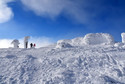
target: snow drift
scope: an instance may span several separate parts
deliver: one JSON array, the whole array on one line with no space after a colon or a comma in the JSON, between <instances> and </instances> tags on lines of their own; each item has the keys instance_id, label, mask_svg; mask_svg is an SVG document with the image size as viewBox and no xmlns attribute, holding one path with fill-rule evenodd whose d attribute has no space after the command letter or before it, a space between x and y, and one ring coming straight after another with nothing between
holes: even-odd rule
<instances>
[{"instance_id":1,"label":"snow drift","mask_svg":"<svg viewBox=\"0 0 125 84\"><path fill-rule=\"evenodd\" d=\"M95 33L97 34L90 33L92 34L87 34L84 38L84 43L90 45L104 44L113 44L114 43L114 39L113 38L110 34L104 33Z\"/></svg>"},{"instance_id":2,"label":"snow drift","mask_svg":"<svg viewBox=\"0 0 125 84\"><path fill-rule=\"evenodd\" d=\"M67 48L68 46L68 48L72 47L70 42L72 41L70 40L59 40L57 43L56 49L57 48Z\"/></svg>"},{"instance_id":3,"label":"snow drift","mask_svg":"<svg viewBox=\"0 0 125 84\"><path fill-rule=\"evenodd\" d=\"M114 47L125 47L124 43L118 42L114 44Z\"/></svg>"},{"instance_id":4,"label":"snow drift","mask_svg":"<svg viewBox=\"0 0 125 84\"><path fill-rule=\"evenodd\" d=\"M114 44L114 40L112 36L110 34L104 33L91 33L84 36L85 37L80 37L69 40L59 40L57 43L56 49L57 48L64 48L74 46L78 46L91 45L95 45L106 44L107 45Z\"/></svg>"}]
</instances>

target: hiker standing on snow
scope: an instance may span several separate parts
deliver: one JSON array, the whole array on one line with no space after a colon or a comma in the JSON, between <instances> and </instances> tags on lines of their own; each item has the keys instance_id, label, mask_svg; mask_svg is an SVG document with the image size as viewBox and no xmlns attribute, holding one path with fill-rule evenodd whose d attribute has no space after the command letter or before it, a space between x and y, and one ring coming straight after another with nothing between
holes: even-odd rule
<instances>
[{"instance_id":1,"label":"hiker standing on snow","mask_svg":"<svg viewBox=\"0 0 125 84\"><path fill-rule=\"evenodd\" d=\"M31 49L33 46L32 42L30 45Z\"/></svg>"},{"instance_id":2,"label":"hiker standing on snow","mask_svg":"<svg viewBox=\"0 0 125 84\"><path fill-rule=\"evenodd\" d=\"M28 48L28 40L31 38L28 36L27 35L24 39L24 48Z\"/></svg>"},{"instance_id":3,"label":"hiker standing on snow","mask_svg":"<svg viewBox=\"0 0 125 84\"><path fill-rule=\"evenodd\" d=\"M34 46L35 49L36 44L32 45Z\"/></svg>"}]
</instances>

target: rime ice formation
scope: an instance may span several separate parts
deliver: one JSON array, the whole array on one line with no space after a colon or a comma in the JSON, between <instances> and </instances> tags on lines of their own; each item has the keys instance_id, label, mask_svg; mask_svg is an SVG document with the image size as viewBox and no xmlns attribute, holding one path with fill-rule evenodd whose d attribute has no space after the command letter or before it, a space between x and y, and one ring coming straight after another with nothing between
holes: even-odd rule
<instances>
[{"instance_id":1,"label":"rime ice formation","mask_svg":"<svg viewBox=\"0 0 125 84\"><path fill-rule=\"evenodd\" d=\"M122 41L122 43L125 43L125 33L121 33Z\"/></svg>"},{"instance_id":2,"label":"rime ice formation","mask_svg":"<svg viewBox=\"0 0 125 84\"><path fill-rule=\"evenodd\" d=\"M69 47L67 48L72 47L70 43L70 40L59 40L57 43L56 49L57 48L64 48Z\"/></svg>"},{"instance_id":3,"label":"rime ice formation","mask_svg":"<svg viewBox=\"0 0 125 84\"><path fill-rule=\"evenodd\" d=\"M84 38L84 43L88 45L92 45L101 44L113 44L114 43L114 39L113 38L110 34L104 33L95 33L97 34L90 33L92 34L87 34Z\"/></svg>"},{"instance_id":4,"label":"rime ice formation","mask_svg":"<svg viewBox=\"0 0 125 84\"><path fill-rule=\"evenodd\" d=\"M24 36L24 48L28 48L28 41L30 38L30 36L26 36L25 38Z\"/></svg>"},{"instance_id":5,"label":"rime ice formation","mask_svg":"<svg viewBox=\"0 0 125 84\"><path fill-rule=\"evenodd\" d=\"M107 45L112 44L113 46L114 42L114 38L109 34L105 33L91 33L89 34L88 34L83 37L79 37L69 40L59 40L57 43L57 48L62 48L62 45L65 45L65 47L76 46L92 45L98 45L103 44Z\"/></svg>"},{"instance_id":6,"label":"rime ice formation","mask_svg":"<svg viewBox=\"0 0 125 84\"><path fill-rule=\"evenodd\" d=\"M19 44L20 44L18 40L16 39L14 40L10 43L14 45L14 48L19 48Z\"/></svg>"}]
</instances>

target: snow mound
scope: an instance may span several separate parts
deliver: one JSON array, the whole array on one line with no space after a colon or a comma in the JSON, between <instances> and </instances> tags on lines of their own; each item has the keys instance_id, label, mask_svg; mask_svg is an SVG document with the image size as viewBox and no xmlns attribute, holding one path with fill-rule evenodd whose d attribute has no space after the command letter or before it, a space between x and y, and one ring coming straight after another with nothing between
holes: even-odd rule
<instances>
[{"instance_id":1,"label":"snow mound","mask_svg":"<svg viewBox=\"0 0 125 84\"><path fill-rule=\"evenodd\" d=\"M57 48L70 48L74 46L80 46L84 45L84 38L82 37L77 37L79 38L75 38L70 40L71 39L63 40L59 40L57 43L56 49Z\"/></svg>"},{"instance_id":2,"label":"snow mound","mask_svg":"<svg viewBox=\"0 0 125 84\"><path fill-rule=\"evenodd\" d=\"M76 45L76 46L80 45L84 45L84 37L78 37L71 40L72 41L72 45Z\"/></svg>"},{"instance_id":3,"label":"snow mound","mask_svg":"<svg viewBox=\"0 0 125 84\"><path fill-rule=\"evenodd\" d=\"M125 43L125 33L121 33L122 41L122 43Z\"/></svg>"},{"instance_id":4,"label":"snow mound","mask_svg":"<svg viewBox=\"0 0 125 84\"><path fill-rule=\"evenodd\" d=\"M118 42L119 43L115 43L114 46L115 47L124 47L124 43Z\"/></svg>"},{"instance_id":5,"label":"snow mound","mask_svg":"<svg viewBox=\"0 0 125 84\"><path fill-rule=\"evenodd\" d=\"M88 45L92 45L103 44L113 44L114 43L114 39L113 38L110 34L104 33L97 33L93 34L95 33L92 33L85 35L84 39L84 43Z\"/></svg>"},{"instance_id":6,"label":"snow mound","mask_svg":"<svg viewBox=\"0 0 125 84\"><path fill-rule=\"evenodd\" d=\"M115 43L113 38L110 34L104 33L91 33L89 34L88 34L83 37L79 37L69 40L71 39L65 40L59 40L57 43L56 49L57 48L68 48L73 46L77 46L92 45L107 44L107 45L112 44L114 44Z\"/></svg>"},{"instance_id":7,"label":"snow mound","mask_svg":"<svg viewBox=\"0 0 125 84\"><path fill-rule=\"evenodd\" d=\"M57 43L56 49L57 48L67 48L68 46L68 48L72 47L70 43L72 41L70 40L59 40Z\"/></svg>"}]
</instances>

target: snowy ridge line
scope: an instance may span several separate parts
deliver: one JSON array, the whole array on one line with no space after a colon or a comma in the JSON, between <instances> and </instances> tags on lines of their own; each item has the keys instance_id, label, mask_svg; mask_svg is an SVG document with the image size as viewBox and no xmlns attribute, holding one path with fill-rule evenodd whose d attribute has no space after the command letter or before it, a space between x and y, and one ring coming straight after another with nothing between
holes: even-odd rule
<instances>
[{"instance_id":1,"label":"snowy ridge line","mask_svg":"<svg viewBox=\"0 0 125 84\"><path fill-rule=\"evenodd\" d=\"M96 38L98 35L102 36L97 39L98 42L92 41L93 40L87 40L87 42L89 41L89 44L82 44L82 43L84 39L83 38L79 38L74 40L74 45L70 45L72 44L72 42L67 44L66 41L59 41L59 42L63 43L59 45L57 41L57 45L49 46L41 48L35 49L18 49L20 48L14 49L0 49L0 84L125 84L125 48L123 43L117 43L107 44L108 42L112 42L112 40L107 39L107 34L97 34L93 36L93 34L89 34L86 38L90 37L91 38ZM105 38L105 41L104 39L100 41L100 38ZM75 44L75 42L79 42Z\"/></svg>"}]
</instances>

